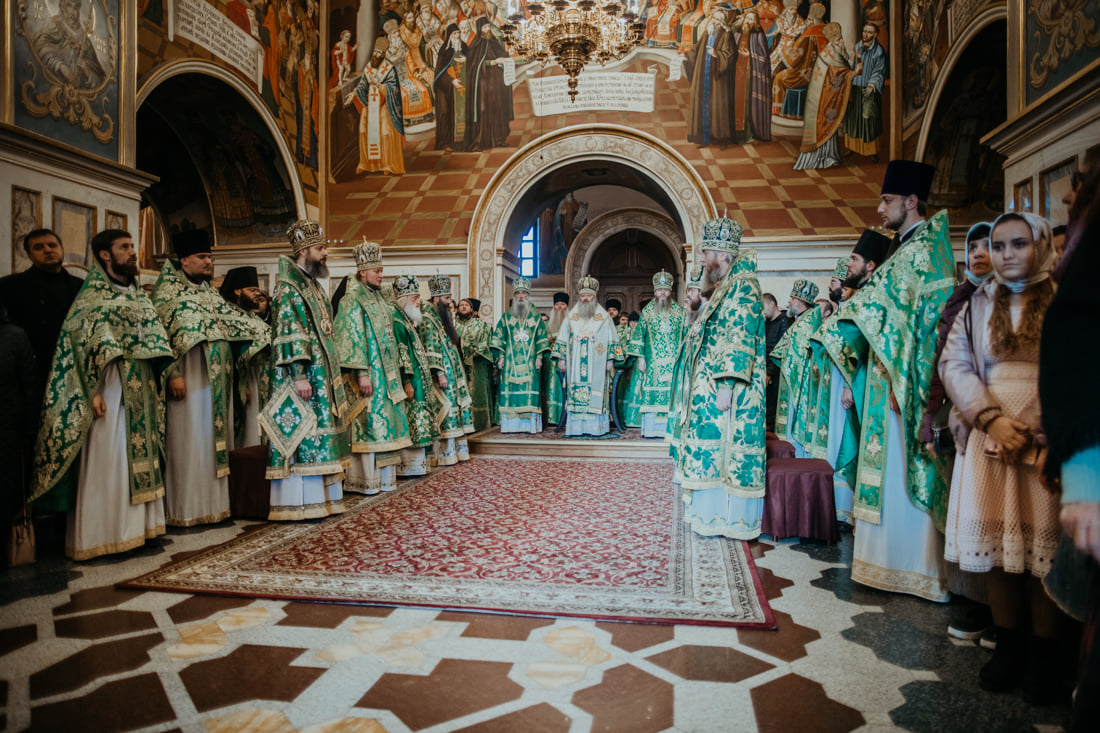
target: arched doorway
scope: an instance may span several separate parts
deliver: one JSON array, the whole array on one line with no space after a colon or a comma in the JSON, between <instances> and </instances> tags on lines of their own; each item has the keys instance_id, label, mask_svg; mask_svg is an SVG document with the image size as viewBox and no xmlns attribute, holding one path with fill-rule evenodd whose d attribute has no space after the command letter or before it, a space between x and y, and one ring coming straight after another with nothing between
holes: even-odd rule
<instances>
[{"instance_id":1,"label":"arched doorway","mask_svg":"<svg viewBox=\"0 0 1100 733\"><path fill-rule=\"evenodd\" d=\"M137 168L161 177L142 194L143 266L159 268L159 261L171 253L171 237L176 232L192 228L206 229L219 247L268 243L281 240L287 225L299 217L304 210L302 187L285 141L263 103L252 90L238 88L239 80L212 65L190 62L169 67L152 75L139 94L135 140Z\"/></svg>"},{"instance_id":2,"label":"arched doorway","mask_svg":"<svg viewBox=\"0 0 1100 733\"><path fill-rule=\"evenodd\" d=\"M590 175L605 168L612 177L630 173L644 182L657 206L649 212L670 223L677 243L697 241L706 220L715 216L715 206L704 183L689 163L672 148L654 137L630 128L611 125L582 125L553 132L527 145L509 159L490 182L478 203L470 229L468 248L472 293L483 302L483 315L489 316L499 311L506 296L504 285L506 252L513 239L544 209L534 194L545 181L559 175L564 177ZM576 248L586 233L583 229L572 246Z\"/></svg>"}]
</instances>

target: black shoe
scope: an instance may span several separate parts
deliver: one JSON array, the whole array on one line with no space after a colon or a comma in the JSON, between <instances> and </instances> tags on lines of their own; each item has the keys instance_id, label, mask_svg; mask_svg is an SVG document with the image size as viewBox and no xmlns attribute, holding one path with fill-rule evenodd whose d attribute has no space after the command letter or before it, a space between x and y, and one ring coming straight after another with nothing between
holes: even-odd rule
<instances>
[{"instance_id":1,"label":"black shoe","mask_svg":"<svg viewBox=\"0 0 1100 733\"><path fill-rule=\"evenodd\" d=\"M996 627L997 645L990 660L980 669L979 682L981 689L991 692L1008 692L1015 688L1023 678L1026 655L1027 634L1019 629L1007 629Z\"/></svg>"},{"instance_id":2,"label":"black shoe","mask_svg":"<svg viewBox=\"0 0 1100 733\"><path fill-rule=\"evenodd\" d=\"M993 626L991 612L988 606L976 602L961 596L956 596L953 600L951 606L951 618L948 628L948 633L951 637L964 640L976 640L981 638L985 632Z\"/></svg>"}]
</instances>

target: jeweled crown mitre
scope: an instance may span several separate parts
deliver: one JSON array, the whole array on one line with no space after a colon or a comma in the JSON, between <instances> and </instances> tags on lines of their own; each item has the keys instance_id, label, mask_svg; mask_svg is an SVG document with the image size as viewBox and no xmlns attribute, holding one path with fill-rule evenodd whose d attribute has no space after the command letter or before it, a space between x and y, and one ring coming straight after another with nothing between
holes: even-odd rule
<instances>
[{"instance_id":1,"label":"jeweled crown mitre","mask_svg":"<svg viewBox=\"0 0 1100 733\"><path fill-rule=\"evenodd\" d=\"M354 247L354 254L357 270L362 271L382 267L382 248L379 243L364 241Z\"/></svg>"},{"instance_id":2,"label":"jeweled crown mitre","mask_svg":"<svg viewBox=\"0 0 1100 733\"><path fill-rule=\"evenodd\" d=\"M690 271L686 285L687 289L695 288L696 289L702 289L705 276L705 270L703 264L699 263L694 266Z\"/></svg>"},{"instance_id":3,"label":"jeweled crown mitre","mask_svg":"<svg viewBox=\"0 0 1100 733\"><path fill-rule=\"evenodd\" d=\"M449 276L437 274L429 278L429 289L431 298L451 294L451 281Z\"/></svg>"},{"instance_id":4,"label":"jeweled crown mitre","mask_svg":"<svg viewBox=\"0 0 1100 733\"><path fill-rule=\"evenodd\" d=\"M401 275L396 277L393 283L393 289L396 297L408 296L419 293L419 283L414 275Z\"/></svg>"},{"instance_id":5,"label":"jeweled crown mitre","mask_svg":"<svg viewBox=\"0 0 1100 733\"><path fill-rule=\"evenodd\" d=\"M594 295L596 294L599 288L599 284L598 280L590 275L586 275L577 282L577 289L579 294L590 293Z\"/></svg>"},{"instance_id":6,"label":"jeweled crown mitre","mask_svg":"<svg viewBox=\"0 0 1100 733\"><path fill-rule=\"evenodd\" d=\"M523 291L530 293L531 288L531 282L527 277L521 276L517 276L513 282L513 293Z\"/></svg>"},{"instance_id":7,"label":"jeweled crown mitre","mask_svg":"<svg viewBox=\"0 0 1100 733\"><path fill-rule=\"evenodd\" d=\"M847 278L848 267L850 259L849 255L838 258L832 277L833 279L837 279L843 281Z\"/></svg>"},{"instance_id":8,"label":"jeweled crown mitre","mask_svg":"<svg viewBox=\"0 0 1100 733\"><path fill-rule=\"evenodd\" d=\"M742 227L737 221L723 217L708 220L704 226L703 241L700 249L707 250L715 250L737 255L743 231Z\"/></svg>"},{"instance_id":9,"label":"jeweled crown mitre","mask_svg":"<svg viewBox=\"0 0 1100 733\"><path fill-rule=\"evenodd\" d=\"M816 299L819 291L818 285L806 279L801 278L796 280L792 289L790 296L801 300L806 303L812 305Z\"/></svg>"},{"instance_id":10,"label":"jeweled crown mitre","mask_svg":"<svg viewBox=\"0 0 1100 733\"><path fill-rule=\"evenodd\" d=\"M288 226L286 233L287 239L294 255L311 246L327 244L323 229L317 220L303 219L295 222Z\"/></svg>"},{"instance_id":11,"label":"jeweled crown mitre","mask_svg":"<svg viewBox=\"0 0 1100 733\"><path fill-rule=\"evenodd\" d=\"M664 270L661 270L653 276L652 282L654 289L672 289L674 282L674 276L670 273Z\"/></svg>"}]
</instances>

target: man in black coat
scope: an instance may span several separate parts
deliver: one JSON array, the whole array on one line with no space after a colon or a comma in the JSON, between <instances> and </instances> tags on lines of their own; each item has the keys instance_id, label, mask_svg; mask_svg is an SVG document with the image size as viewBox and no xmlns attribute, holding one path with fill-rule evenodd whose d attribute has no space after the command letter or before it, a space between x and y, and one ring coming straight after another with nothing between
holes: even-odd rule
<instances>
[{"instance_id":1,"label":"man in black coat","mask_svg":"<svg viewBox=\"0 0 1100 733\"><path fill-rule=\"evenodd\" d=\"M793 321L780 309L774 295L766 293L762 296L763 302L763 314L765 318L766 359L767 367L766 410L766 429L773 432L776 418L779 383L779 367L772 362L770 358L771 352L781 339Z\"/></svg>"},{"instance_id":2,"label":"man in black coat","mask_svg":"<svg viewBox=\"0 0 1100 733\"><path fill-rule=\"evenodd\" d=\"M63 267L64 251L60 236L48 229L34 229L23 237L23 247L32 264L27 270L0 279L0 304L7 310L10 321L24 330L30 342L35 358L35 372L38 377L39 392L44 387L64 319L83 283L82 279L67 272Z\"/></svg>"}]
</instances>

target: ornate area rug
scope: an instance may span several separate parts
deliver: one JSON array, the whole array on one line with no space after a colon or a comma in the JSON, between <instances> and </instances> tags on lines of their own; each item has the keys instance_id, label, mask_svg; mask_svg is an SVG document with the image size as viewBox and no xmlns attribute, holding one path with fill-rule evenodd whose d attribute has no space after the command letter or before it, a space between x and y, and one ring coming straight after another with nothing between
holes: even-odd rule
<instances>
[{"instance_id":1,"label":"ornate area rug","mask_svg":"<svg viewBox=\"0 0 1100 733\"><path fill-rule=\"evenodd\" d=\"M272 524L125 583L127 588L332 602L422 606L532 615L567 616L645 622L774 628L774 616L766 601L746 542L696 536L683 523L679 490L671 481L672 463L479 456L470 461L401 485L395 492L364 499L345 514L314 523Z\"/></svg>"}]
</instances>

